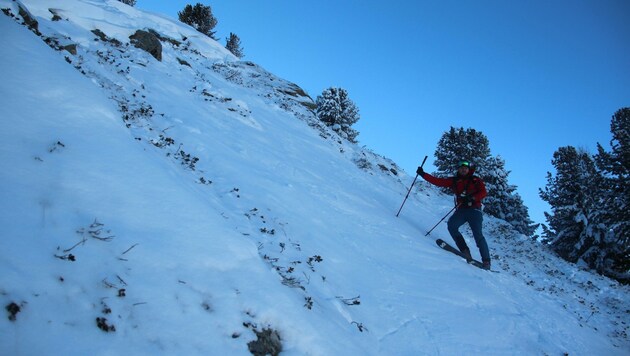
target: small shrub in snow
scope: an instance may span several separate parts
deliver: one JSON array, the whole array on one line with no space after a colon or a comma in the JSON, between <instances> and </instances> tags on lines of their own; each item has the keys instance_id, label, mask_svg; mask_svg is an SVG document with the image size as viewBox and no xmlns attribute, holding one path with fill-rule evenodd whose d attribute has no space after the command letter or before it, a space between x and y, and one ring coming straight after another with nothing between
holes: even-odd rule
<instances>
[{"instance_id":1,"label":"small shrub in snow","mask_svg":"<svg viewBox=\"0 0 630 356\"><path fill-rule=\"evenodd\" d=\"M97 327L102 330L106 332L115 332L116 330L114 325L109 325L107 319L102 317L97 317L96 320Z\"/></svg>"},{"instance_id":2,"label":"small shrub in snow","mask_svg":"<svg viewBox=\"0 0 630 356\"><path fill-rule=\"evenodd\" d=\"M341 300L344 304L351 306L359 305L361 304L360 300L360 296L356 296L358 297L350 298L337 297L337 299Z\"/></svg>"},{"instance_id":3,"label":"small shrub in snow","mask_svg":"<svg viewBox=\"0 0 630 356\"><path fill-rule=\"evenodd\" d=\"M312 297L308 296L309 297L305 297L305 303L304 307L305 307L310 310L311 310L313 306L313 302Z\"/></svg>"},{"instance_id":4,"label":"small shrub in snow","mask_svg":"<svg viewBox=\"0 0 630 356\"><path fill-rule=\"evenodd\" d=\"M164 148L169 146L175 144L175 140L170 137L166 137L164 134L160 134L158 139L151 139L151 144L159 148Z\"/></svg>"},{"instance_id":5,"label":"small shrub in snow","mask_svg":"<svg viewBox=\"0 0 630 356\"><path fill-rule=\"evenodd\" d=\"M190 170L194 171L196 168L195 164L199 161L198 157L191 156L191 154L189 154L180 149L175 155L175 159L181 160L181 164L184 166L188 167Z\"/></svg>"},{"instance_id":6,"label":"small shrub in snow","mask_svg":"<svg viewBox=\"0 0 630 356\"><path fill-rule=\"evenodd\" d=\"M52 153L58 150L65 148L65 143L64 145L61 141L57 141L55 144L51 145L51 146L48 151L50 152L48 153Z\"/></svg>"},{"instance_id":7,"label":"small shrub in snow","mask_svg":"<svg viewBox=\"0 0 630 356\"><path fill-rule=\"evenodd\" d=\"M132 6L132 7L136 5L136 0L117 0L127 5Z\"/></svg>"},{"instance_id":8,"label":"small shrub in snow","mask_svg":"<svg viewBox=\"0 0 630 356\"><path fill-rule=\"evenodd\" d=\"M355 324L360 332L367 331L367 328L361 323L359 323L355 321L354 321L350 324Z\"/></svg>"},{"instance_id":9,"label":"small shrub in snow","mask_svg":"<svg viewBox=\"0 0 630 356\"><path fill-rule=\"evenodd\" d=\"M275 229L272 229L270 230L265 227L264 227L260 229L261 234L262 233L271 235L275 235Z\"/></svg>"},{"instance_id":10,"label":"small shrub in snow","mask_svg":"<svg viewBox=\"0 0 630 356\"><path fill-rule=\"evenodd\" d=\"M372 168L372 164L368 159L364 158L361 158L354 161L358 168L365 170L369 170Z\"/></svg>"},{"instance_id":11,"label":"small shrub in snow","mask_svg":"<svg viewBox=\"0 0 630 356\"><path fill-rule=\"evenodd\" d=\"M314 256L308 258L307 263L310 267L312 271L315 271L313 264L313 262L321 263L323 261L322 257L318 255L314 255Z\"/></svg>"},{"instance_id":12,"label":"small shrub in snow","mask_svg":"<svg viewBox=\"0 0 630 356\"><path fill-rule=\"evenodd\" d=\"M72 261L72 262L76 261L76 257L72 254L60 255L55 254L55 257L60 259L63 260Z\"/></svg>"}]
</instances>

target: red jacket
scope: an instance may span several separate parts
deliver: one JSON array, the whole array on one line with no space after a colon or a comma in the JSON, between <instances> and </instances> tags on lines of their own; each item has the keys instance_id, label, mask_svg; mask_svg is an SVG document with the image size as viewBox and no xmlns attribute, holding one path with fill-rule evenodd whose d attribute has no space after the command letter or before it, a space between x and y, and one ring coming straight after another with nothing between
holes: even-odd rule
<instances>
[{"instance_id":1,"label":"red jacket","mask_svg":"<svg viewBox=\"0 0 630 356\"><path fill-rule=\"evenodd\" d=\"M450 188L454 193L456 197L456 205L460 208L481 208L481 201L487 194L484 182L478 177L473 175L474 170L470 170L466 176L458 176L447 178L443 178L435 177L427 173L422 176L424 179L432 184L437 186ZM464 196L471 196L473 200L469 205L465 203Z\"/></svg>"}]
</instances>

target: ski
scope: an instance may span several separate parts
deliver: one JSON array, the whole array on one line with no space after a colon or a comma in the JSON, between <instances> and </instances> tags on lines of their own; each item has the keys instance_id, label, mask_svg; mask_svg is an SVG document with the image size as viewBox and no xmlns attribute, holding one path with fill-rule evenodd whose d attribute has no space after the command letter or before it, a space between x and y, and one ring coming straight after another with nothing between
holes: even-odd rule
<instances>
[{"instance_id":1,"label":"ski","mask_svg":"<svg viewBox=\"0 0 630 356\"><path fill-rule=\"evenodd\" d=\"M443 240L441 239L437 239L436 244L441 248L454 254L466 259L466 258L460 251ZM476 260L472 259L472 260L468 262L470 264L481 269L485 270L482 263Z\"/></svg>"}]
</instances>

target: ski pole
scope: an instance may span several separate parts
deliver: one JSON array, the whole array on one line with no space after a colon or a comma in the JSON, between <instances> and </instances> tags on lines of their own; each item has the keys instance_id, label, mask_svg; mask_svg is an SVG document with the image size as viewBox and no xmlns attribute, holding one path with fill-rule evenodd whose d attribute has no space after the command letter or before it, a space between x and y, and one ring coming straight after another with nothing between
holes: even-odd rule
<instances>
[{"instance_id":1,"label":"ski pole","mask_svg":"<svg viewBox=\"0 0 630 356\"><path fill-rule=\"evenodd\" d=\"M462 204L460 203L454 207L432 228L424 235L427 236L442 222L442 221L456 209Z\"/></svg>"},{"instance_id":2,"label":"ski pole","mask_svg":"<svg viewBox=\"0 0 630 356\"><path fill-rule=\"evenodd\" d=\"M396 213L396 217L398 217L409 195L413 186L415 183L418 177L418 175L417 173L407 193L406 197L405 197L401 206L397 214ZM425 155L425 157L420 167L424 167L423 166L428 156Z\"/></svg>"}]
</instances>

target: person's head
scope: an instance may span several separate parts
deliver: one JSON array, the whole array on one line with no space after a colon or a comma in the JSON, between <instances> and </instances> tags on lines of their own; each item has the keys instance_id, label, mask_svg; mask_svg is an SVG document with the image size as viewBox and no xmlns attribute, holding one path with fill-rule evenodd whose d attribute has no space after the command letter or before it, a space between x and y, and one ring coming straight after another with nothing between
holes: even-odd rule
<instances>
[{"instance_id":1,"label":"person's head","mask_svg":"<svg viewBox=\"0 0 630 356\"><path fill-rule=\"evenodd\" d=\"M465 176L469 174L471 167L471 166L470 162L466 160L459 161L457 173L461 176Z\"/></svg>"}]
</instances>

